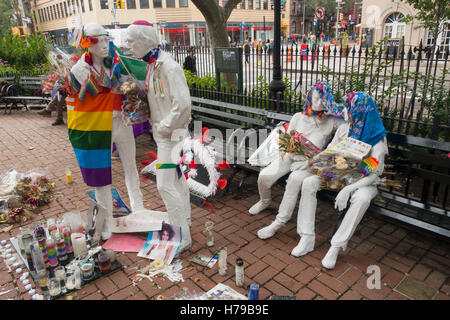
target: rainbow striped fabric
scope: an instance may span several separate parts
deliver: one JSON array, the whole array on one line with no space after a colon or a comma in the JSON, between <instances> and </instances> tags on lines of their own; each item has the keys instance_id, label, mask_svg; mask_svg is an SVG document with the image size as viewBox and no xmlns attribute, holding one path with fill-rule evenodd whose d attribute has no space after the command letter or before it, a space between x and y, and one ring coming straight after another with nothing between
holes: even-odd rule
<instances>
[{"instance_id":1,"label":"rainbow striped fabric","mask_svg":"<svg viewBox=\"0 0 450 320\"><path fill-rule=\"evenodd\" d=\"M66 97L68 121L68 134L84 180L87 185L95 187L108 185L112 183L111 164L111 138L113 111L114 106L122 103L122 99L121 95L112 93L108 90L104 90L95 95L89 94L85 95L82 101L78 96L70 96Z\"/></svg>"},{"instance_id":2,"label":"rainbow striped fabric","mask_svg":"<svg viewBox=\"0 0 450 320\"><path fill-rule=\"evenodd\" d=\"M372 157L364 159L361 163L361 167L363 175L366 176L370 174L373 170L378 167L379 163L379 162L376 158Z\"/></svg>"}]
</instances>

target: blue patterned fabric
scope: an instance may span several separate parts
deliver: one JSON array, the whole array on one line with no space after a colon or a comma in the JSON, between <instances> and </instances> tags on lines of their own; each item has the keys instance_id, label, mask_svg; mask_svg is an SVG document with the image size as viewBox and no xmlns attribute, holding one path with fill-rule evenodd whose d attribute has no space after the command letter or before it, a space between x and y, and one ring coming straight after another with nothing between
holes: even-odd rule
<instances>
[{"instance_id":1,"label":"blue patterned fabric","mask_svg":"<svg viewBox=\"0 0 450 320\"><path fill-rule=\"evenodd\" d=\"M370 96L363 92L349 92L344 103L347 107L350 126L349 129L349 136L360 141L367 143L373 146L377 144L381 139L385 137L387 133L383 124L374 100Z\"/></svg>"},{"instance_id":2,"label":"blue patterned fabric","mask_svg":"<svg viewBox=\"0 0 450 320\"><path fill-rule=\"evenodd\" d=\"M316 82L313 86L309 91L306 98L304 106L304 114L309 115L317 115L320 113L312 110L312 95L314 90L317 90L321 98L323 105L327 110L323 114L328 115L342 119L344 119L344 105L336 103L329 87L326 83L322 82Z\"/></svg>"}]
</instances>

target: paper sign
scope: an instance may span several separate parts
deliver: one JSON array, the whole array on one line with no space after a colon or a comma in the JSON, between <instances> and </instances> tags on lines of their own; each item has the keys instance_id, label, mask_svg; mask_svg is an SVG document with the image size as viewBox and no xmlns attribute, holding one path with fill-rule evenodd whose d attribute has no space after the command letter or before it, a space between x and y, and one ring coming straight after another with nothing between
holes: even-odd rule
<instances>
[{"instance_id":1,"label":"paper sign","mask_svg":"<svg viewBox=\"0 0 450 320\"><path fill-rule=\"evenodd\" d=\"M168 216L167 212L163 212L150 210L144 210L146 211L134 213L123 217L113 218L112 233L123 233L142 232L157 231L161 230L162 225L163 221L169 222Z\"/></svg>"},{"instance_id":2,"label":"paper sign","mask_svg":"<svg viewBox=\"0 0 450 320\"><path fill-rule=\"evenodd\" d=\"M111 190L113 202L113 215L125 215L131 213L131 211L122 200L116 189L112 188ZM96 202L95 192L94 190L90 190L86 192L90 197L92 199Z\"/></svg>"},{"instance_id":3,"label":"paper sign","mask_svg":"<svg viewBox=\"0 0 450 320\"><path fill-rule=\"evenodd\" d=\"M170 264L179 248L181 241L181 227L163 223L160 231L153 231L149 233L147 240L145 244L139 252L138 256L153 260L162 260L166 265Z\"/></svg>"},{"instance_id":4,"label":"paper sign","mask_svg":"<svg viewBox=\"0 0 450 320\"><path fill-rule=\"evenodd\" d=\"M218 254L217 254L213 257L208 256L203 254L197 254L192 258L192 262L196 263L203 266L211 268L215 265L218 260Z\"/></svg>"},{"instance_id":5,"label":"paper sign","mask_svg":"<svg viewBox=\"0 0 450 320\"><path fill-rule=\"evenodd\" d=\"M210 300L247 300L249 299L245 296L239 293L230 287L221 283L220 283L215 286L215 287L211 289L202 296L203 299Z\"/></svg>"},{"instance_id":6,"label":"paper sign","mask_svg":"<svg viewBox=\"0 0 450 320\"><path fill-rule=\"evenodd\" d=\"M102 248L106 250L112 250L118 252L139 252L146 242L146 239L132 234L121 233L119 234L114 234L103 244Z\"/></svg>"}]
</instances>

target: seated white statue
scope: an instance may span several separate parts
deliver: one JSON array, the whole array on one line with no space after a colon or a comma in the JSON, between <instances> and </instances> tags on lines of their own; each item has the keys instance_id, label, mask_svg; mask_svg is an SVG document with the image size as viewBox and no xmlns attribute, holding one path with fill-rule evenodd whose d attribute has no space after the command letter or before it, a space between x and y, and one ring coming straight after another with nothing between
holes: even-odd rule
<instances>
[{"instance_id":1,"label":"seated white statue","mask_svg":"<svg viewBox=\"0 0 450 320\"><path fill-rule=\"evenodd\" d=\"M334 207L341 211L345 209L350 197L350 205L341 224L331 240L331 247L323 259L321 264L328 269L334 269L340 248L345 249L350 239L373 199L377 194L377 184L384 169L384 159L388 152L386 136L386 132L373 99L364 93L349 93L345 104L348 109L349 122L339 127L329 147L334 145L343 139L350 137L372 145L371 151L367 157L375 157L379 162L378 166L373 172L354 183L346 186L337 194ZM314 249L315 239L315 215L317 204L316 194L321 185L321 179L315 175L307 178L303 181L301 197L298 213L297 230L301 238L299 244L292 250L291 255L298 257L305 255Z\"/></svg>"},{"instance_id":2,"label":"seated white statue","mask_svg":"<svg viewBox=\"0 0 450 320\"><path fill-rule=\"evenodd\" d=\"M258 231L258 236L263 239L272 236L278 227L287 222L290 218L296 203L303 179L312 174L308 169L308 160L306 156L296 155L289 153L283 154L276 152L274 158L267 167L260 172L258 179L258 189L260 197L259 201L249 209L249 213L253 215L258 214L269 206L271 202L271 188L278 179L289 173L286 189L277 217L272 226L267 229ZM291 120L287 132L294 130L301 133L317 147L321 150L329 140L331 136L339 124L343 123L343 112L335 103L328 86L325 83L317 82L309 92L305 104L305 112L296 113ZM273 142L278 149L277 136ZM257 158L254 153L249 161ZM271 146L263 146L264 150Z\"/></svg>"}]
</instances>

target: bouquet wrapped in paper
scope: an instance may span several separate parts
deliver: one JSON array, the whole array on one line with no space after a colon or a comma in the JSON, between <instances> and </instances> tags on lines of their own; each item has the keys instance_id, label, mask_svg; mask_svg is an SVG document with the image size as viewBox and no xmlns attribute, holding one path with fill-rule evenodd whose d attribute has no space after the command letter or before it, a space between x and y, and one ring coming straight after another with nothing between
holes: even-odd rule
<instances>
[{"instance_id":1,"label":"bouquet wrapped in paper","mask_svg":"<svg viewBox=\"0 0 450 320\"><path fill-rule=\"evenodd\" d=\"M294 130L292 130L289 132L280 133L279 140L279 151L286 153L291 153L295 155L300 155L305 156L310 159L320 153L320 149L316 146L308 139L301 133Z\"/></svg>"},{"instance_id":2,"label":"bouquet wrapped in paper","mask_svg":"<svg viewBox=\"0 0 450 320\"><path fill-rule=\"evenodd\" d=\"M314 173L320 177L322 181L321 189L339 190L348 185L352 184L370 173L378 167L378 161L376 158L367 156L371 149L371 145L362 142L352 138L346 138L346 139L327 149L320 153L311 161L310 165Z\"/></svg>"},{"instance_id":3,"label":"bouquet wrapped in paper","mask_svg":"<svg viewBox=\"0 0 450 320\"><path fill-rule=\"evenodd\" d=\"M56 90L61 91L63 87L66 80L66 76L72 67L78 60L81 53L73 55L69 55L58 48L52 46L49 50L48 57L47 55L48 60L52 66L51 74L44 75L42 80L43 92L54 96Z\"/></svg>"}]
</instances>

